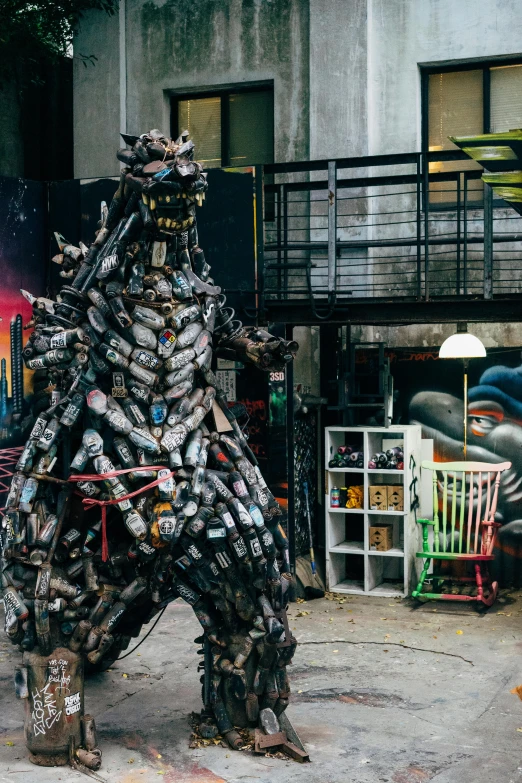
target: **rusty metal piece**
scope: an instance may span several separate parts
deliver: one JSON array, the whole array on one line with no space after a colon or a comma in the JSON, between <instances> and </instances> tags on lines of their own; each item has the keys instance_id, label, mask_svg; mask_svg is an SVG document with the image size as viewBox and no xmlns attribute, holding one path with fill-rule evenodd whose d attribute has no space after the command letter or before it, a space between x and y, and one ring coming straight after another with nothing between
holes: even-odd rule
<instances>
[{"instance_id":1,"label":"rusty metal piece","mask_svg":"<svg viewBox=\"0 0 522 783\"><path fill-rule=\"evenodd\" d=\"M87 751L91 751L95 750L97 745L96 728L94 716L87 714L81 718L82 731L83 745Z\"/></svg>"},{"instance_id":2,"label":"rusty metal piece","mask_svg":"<svg viewBox=\"0 0 522 783\"><path fill-rule=\"evenodd\" d=\"M114 642L114 637L109 634L104 634L101 638L98 647L94 650L88 653L87 657L88 661L92 664L97 664L102 658Z\"/></svg>"},{"instance_id":3,"label":"rusty metal piece","mask_svg":"<svg viewBox=\"0 0 522 783\"><path fill-rule=\"evenodd\" d=\"M87 637L92 627L92 623L88 620L80 620L71 637L69 643L69 649L74 652L79 651Z\"/></svg>"},{"instance_id":4,"label":"rusty metal piece","mask_svg":"<svg viewBox=\"0 0 522 783\"><path fill-rule=\"evenodd\" d=\"M79 762L89 769L93 770L97 770L100 768L102 760L101 753L102 752L96 753L86 750L82 748L77 748L75 755Z\"/></svg>"},{"instance_id":5,"label":"rusty metal piece","mask_svg":"<svg viewBox=\"0 0 522 783\"><path fill-rule=\"evenodd\" d=\"M234 729L226 732L224 736L231 749L238 750L243 745L243 741L239 733Z\"/></svg>"},{"instance_id":6,"label":"rusty metal piece","mask_svg":"<svg viewBox=\"0 0 522 783\"><path fill-rule=\"evenodd\" d=\"M269 749L277 748L287 742L287 737L286 733L282 731L275 734L265 734L258 728L256 728L255 733L254 753L263 754Z\"/></svg>"},{"instance_id":7,"label":"rusty metal piece","mask_svg":"<svg viewBox=\"0 0 522 783\"><path fill-rule=\"evenodd\" d=\"M310 760L309 754L301 749L293 743L288 740L282 744L280 750L287 755L300 763L309 762Z\"/></svg>"},{"instance_id":8,"label":"rusty metal piece","mask_svg":"<svg viewBox=\"0 0 522 783\"><path fill-rule=\"evenodd\" d=\"M250 723L253 724L257 723L259 716L259 704L257 695L252 691L247 694L246 705L246 711L247 717Z\"/></svg>"},{"instance_id":9,"label":"rusty metal piece","mask_svg":"<svg viewBox=\"0 0 522 783\"><path fill-rule=\"evenodd\" d=\"M97 648L102 636L104 635L104 631L98 627L92 627L83 646L84 653L89 653Z\"/></svg>"}]
</instances>

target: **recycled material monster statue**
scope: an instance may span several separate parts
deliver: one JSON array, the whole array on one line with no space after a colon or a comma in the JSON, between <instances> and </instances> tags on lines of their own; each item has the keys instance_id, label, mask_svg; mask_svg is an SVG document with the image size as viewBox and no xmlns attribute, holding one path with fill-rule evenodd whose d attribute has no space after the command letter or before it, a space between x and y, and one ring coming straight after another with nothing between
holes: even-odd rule
<instances>
[{"instance_id":1,"label":"recycled material monster statue","mask_svg":"<svg viewBox=\"0 0 522 783\"><path fill-rule=\"evenodd\" d=\"M35 395L29 437L17 464L3 516L1 575L8 637L25 652L16 676L17 694L26 700L25 732L31 760L45 766L79 762L95 770L101 763L92 717L83 714L83 669L106 669L161 609L179 596L190 603L201 625L204 654L202 733L208 737L219 731L233 749L243 742L234 727L257 726L260 709L269 707L280 716L289 702L286 668L296 648L284 614L293 588L282 512L266 485L252 453L211 368L214 353L278 370L293 358L298 347L260 329L243 327L214 283L198 240L194 208L204 200L207 183L186 132L174 141L155 130L140 136L122 136L129 147L117 153L124 166L119 186L91 246L76 248L57 235L60 252L54 259L67 281L54 301L22 292L33 304L32 332L23 351L26 366L34 371Z\"/></svg>"}]
</instances>

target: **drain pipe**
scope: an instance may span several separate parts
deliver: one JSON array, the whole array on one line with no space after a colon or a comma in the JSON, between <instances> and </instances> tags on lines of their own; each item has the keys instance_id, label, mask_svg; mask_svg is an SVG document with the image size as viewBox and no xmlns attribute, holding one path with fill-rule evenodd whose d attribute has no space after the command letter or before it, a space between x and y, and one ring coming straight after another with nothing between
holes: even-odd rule
<instances>
[{"instance_id":1,"label":"drain pipe","mask_svg":"<svg viewBox=\"0 0 522 783\"><path fill-rule=\"evenodd\" d=\"M127 64L126 41L126 0L120 0L119 5L119 78L120 100L120 132L127 133Z\"/></svg>"}]
</instances>

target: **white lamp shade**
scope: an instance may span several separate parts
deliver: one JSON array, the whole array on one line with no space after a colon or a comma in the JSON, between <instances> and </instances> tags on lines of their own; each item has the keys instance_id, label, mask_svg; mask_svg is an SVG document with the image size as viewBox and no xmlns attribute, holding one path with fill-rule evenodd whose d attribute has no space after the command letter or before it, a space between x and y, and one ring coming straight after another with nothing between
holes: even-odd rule
<instances>
[{"instance_id":1,"label":"white lamp shade","mask_svg":"<svg viewBox=\"0 0 522 783\"><path fill-rule=\"evenodd\" d=\"M480 339L473 335L467 332L458 332L452 335L444 341L439 351L439 358L477 358L486 356L486 351L484 346Z\"/></svg>"}]
</instances>

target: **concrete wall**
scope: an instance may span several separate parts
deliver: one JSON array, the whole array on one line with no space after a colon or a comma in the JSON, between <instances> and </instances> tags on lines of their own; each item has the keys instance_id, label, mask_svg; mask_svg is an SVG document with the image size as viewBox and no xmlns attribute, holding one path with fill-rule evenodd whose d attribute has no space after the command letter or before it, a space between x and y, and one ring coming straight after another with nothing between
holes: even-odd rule
<instances>
[{"instance_id":1,"label":"concrete wall","mask_svg":"<svg viewBox=\"0 0 522 783\"><path fill-rule=\"evenodd\" d=\"M111 176L119 173L120 165L115 156L116 149L124 144L119 137L120 127L120 72L119 21L118 14L109 16L99 10L86 13L74 44L75 54L96 57L93 64L85 63L77 56L74 61L74 176L81 179Z\"/></svg>"},{"instance_id":2,"label":"concrete wall","mask_svg":"<svg viewBox=\"0 0 522 783\"><path fill-rule=\"evenodd\" d=\"M367 154L367 0L309 0L310 6L310 159L362 156Z\"/></svg>"},{"instance_id":3,"label":"concrete wall","mask_svg":"<svg viewBox=\"0 0 522 783\"><path fill-rule=\"evenodd\" d=\"M299 385L305 388L305 392L316 396L320 396L320 380L319 369L320 365L319 346L319 327L300 326L293 329L293 339L297 341L299 345L299 350L293 363L294 375L294 388Z\"/></svg>"},{"instance_id":4,"label":"concrete wall","mask_svg":"<svg viewBox=\"0 0 522 783\"><path fill-rule=\"evenodd\" d=\"M397 153L420 150L420 84L418 63L493 57L522 52L522 38L520 24L520 3L515 0L488 0L479 4L474 0L408 0L368 0L368 109L367 116L369 141L368 154Z\"/></svg>"},{"instance_id":5,"label":"concrete wall","mask_svg":"<svg viewBox=\"0 0 522 783\"><path fill-rule=\"evenodd\" d=\"M74 51L97 56L96 65L86 67L78 60L75 67L75 175L81 178L116 174L119 167L114 156L119 129L134 133L153 127L170 128L169 103L172 92L270 80L274 83L275 159L283 161L418 151L421 146L420 64L510 55L522 51L518 0L462 0L456 4L451 0L121 0L120 13L112 18L95 11L85 17ZM371 253L356 252L360 264L351 267L347 285L360 295L376 295L368 269L380 270ZM339 231L344 238L373 238L372 229L364 227L368 212L379 212L379 199L370 200L362 190L360 202L346 202L346 208L358 212L353 229ZM439 342L438 330L428 325L420 338L419 331L391 330L388 340L403 339L409 344L433 344ZM325 231L317 217L325 213L325 203L319 203L310 209L314 216L313 231L302 220L293 239L324 239ZM521 339L511 329L489 327L494 343ZM312 275L321 283L326 260L323 253ZM411 198L405 194L396 209L411 209ZM307 213L309 206L304 202L294 208L297 218ZM405 225L385 231L391 239L395 230L414 231ZM367 287L359 286L366 273ZM353 170L349 176L364 175ZM448 229L442 221L438 230Z\"/></svg>"},{"instance_id":6,"label":"concrete wall","mask_svg":"<svg viewBox=\"0 0 522 783\"><path fill-rule=\"evenodd\" d=\"M116 173L111 157L119 127L120 107L120 53L126 98L121 114L126 116L126 131L134 133L153 126L169 129L169 92L267 80L274 81L275 113L275 156L278 161L414 151L420 149L420 90L419 63L470 59L522 52L517 0L493 0L483 3L466 0L356 0L121 0L121 14L109 17L98 11L87 14L75 42L75 52L98 57L95 66L86 67L77 59L75 71L75 94L76 176L98 176ZM118 45L122 28L126 51Z\"/></svg>"},{"instance_id":7,"label":"concrete wall","mask_svg":"<svg viewBox=\"0 0 522 783\"><path fill-rule=\"evenodd\" d=\"M394 347L436 349L440 347L444 340L456 332L458 324L444 324L373 326L352 326L352 337L353 341L372 342L382 341L390 348ZM468 330L482 341L486 348L514 348L522 346L522 323L468 323Z\"/></svg>"},{"instance_id":8,"label":"concrete wall","mask_svg":"<svg viewBox=\"0 0 522 783\"><path fill-rule=\"evenodd\" d=\"M274 91L275 159L279 161L307 159L309 155L309 80L308 65L309 25L308 0L146 0L121 0L120 15L109 18L98 12L91 13L85 20L75 42L75 50L98 56L96 66L85 68L78 63L75 73L75 110L76 176L85 177L116 173L117 169L113 161L119 127L120 106L119 25L124 25L126 49L124 67L126 95L122 112L128 133L140 133L152 127L170 130L170 96L172 92L273 80Z\"/></svg>"}]
</instances>

